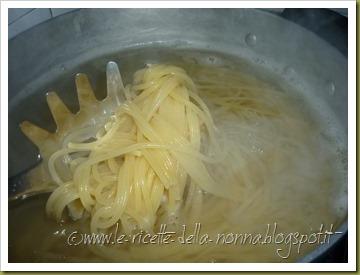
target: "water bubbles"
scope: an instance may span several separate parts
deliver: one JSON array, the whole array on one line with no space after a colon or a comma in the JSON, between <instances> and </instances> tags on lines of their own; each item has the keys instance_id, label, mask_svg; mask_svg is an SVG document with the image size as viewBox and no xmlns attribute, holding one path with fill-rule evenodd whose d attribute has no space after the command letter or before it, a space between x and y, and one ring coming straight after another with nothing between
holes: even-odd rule
<instances>
[{"instance_id":1,"label":"water bubbles","mask_svg":"<svg viewBox=\"0 0 360 275\"><path fill-rule=\"evenodd\" d=\"M259 153L260 154L264 153L264 151L262 147L256 145L252 145L251 148L251 152L255 153Z\"/></svg>"},{"instance_id":2,"label":"water bubbles","mask_svg":"<svg viewBox=\"0 0 360 275\"><path fill-rule=\"evenodd\" d=\"M285 66L283 70L283 74L285 77L287 79L292 82L294 82L296 78L296 73L295 68L289 65L287 66Z\"/></svg>"},{"instance_id":3,"label":"water bubbles","mask_svg":"<svg viewBox=\"0 0 360 275\"><path fill-rule=\"evenodd\" d=\"M208 56L207 56L200 61L201 62L207 65L223 65L223 60L220 58L216 56L212 55Z\"/></svg>"},{"instance_id":4,"label":"water bubbles","mask_svg":"<svg viewBox=\"0 0 360 275\"><path fill-rule=\"evenodd\" d=\"M148 60L148 61L144 63L144 66L147 68L149 68L158 63L154 60Z\"/></svg>"},{"instance_id":5,"label":"water bubbles","mask_svg":"<svg viewBox=\"0 0 360 275\"><path fill-rule=\"evenodd\" d=\"M216 58L213 56L209 56L208 58L208 62L214 64L216 62Z\"/></svg>"},{"instance_id":6,"label":"water bubbles","mask_svg":"<svg viewBox=\"0 0 360 275\"><path fill-rule=\"evenodd\" d=\"M250 47L254 47L256 44L257 43L257 39L256 35L252 33L248 33L245 38L245 40L246 44Z\"/></svg>"},{"instance_id":7,"label":"water bubbles","mask_svg":"<svg viewBox=\"0 0 360 275\"><path fill-rule=\"evenodd\" d=\"M53 233L54 236L65 236L66 234L66 229L61 229L57 230L54 232Z\"/></svg>"},{"instance_id":8,"label":"water bubbles","mask_svg":"<svg viewBox=\"0 0 360 275\"><path fill-rule=\"evenodd\" d=\"M336 90L336 87L334 83L335 82L329 81L326 84L326 89L329 95L332 96L334 95Z\"/></svg>"},{"instance_id":9,"label":"water bubbles","mask_svg":"<svg viewBox=\"0 0 360 275\"><path fill-rule=\"evenodd\" d=\"M20 196L21 201L22 200L26 200L24 199L28 198L29 195L28 194L24 194Z\"/></svg>"},{"instance_id":10,"label":"water bubbles","mask_svg":"<svg viewBox=\"0 0 360 275\"><path fill-rule=\"evenodd\" d=\"M295 69L291 66L288 66L284 67L283 73L288 76L294 75L295 73Z\"/></svg>"}]
</instances>

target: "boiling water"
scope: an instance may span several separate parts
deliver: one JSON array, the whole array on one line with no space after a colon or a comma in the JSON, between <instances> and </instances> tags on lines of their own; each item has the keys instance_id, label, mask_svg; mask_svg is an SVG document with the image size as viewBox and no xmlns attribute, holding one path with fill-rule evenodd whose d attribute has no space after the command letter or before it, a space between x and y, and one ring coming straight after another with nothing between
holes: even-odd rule
<instances>
[{"instance_id":1,"label":"boiling water","mask_svg":"<svg viewBox=\"0 0 360 275\"><path fill-rule=\"evenodd\" d=\"M202 209L195 219L187 217L165 228L160 223L153 233L155 244L144 243L149 238L144 231L115 242L121 234L115 227L109 234L111 239L106 248L84 243L85 234L90 234L87 219L73 222L65 216L60 225L45 216L46 195L11 203L9 210L9 262L81 262L104 261L133 262L260 262L295 261L327 240L324 231L335 230L346 218L347 210L346 159L346 143L340 127L335 127L337 135L328 126L330 114L325 115L323 110L313 108L316 104L303 93L285 84L282 79L244 61L212 53L180 53L176 56L168 52L149 51L141 64L141 54L134 59L134 54L122 55L120 62L126 84L131 82L131 74L145 64L163 62L177 65L185 69L199 87L199 94L208 105L213 116L226 156L221 163L209 166L212 175L219 184L237 183L240 203L231 202L205 194ZM244 99L233 102L231 86L243 85ZM104 92L105 76L96 76L95 90ZM299 240L316 233L317 238L299 245ZM205 74L212 79L213 87L209 88L203 80ZM92 67L102 70L96 66L111 57L105 57L93 63ZM64 81L62 76L52 84L61 86ZM170 243L164 243L165 234L170 236ZM26 104L19 94L19 106ZM75 71L92 64L85 64L80 68L71 69ZM227 72L235 72L232 79ZM132 58L138 62L130 63ZM37 116L35 110L31 116ZM41 96L33 94L33 98Z\"/></svg>"}]
</instances>

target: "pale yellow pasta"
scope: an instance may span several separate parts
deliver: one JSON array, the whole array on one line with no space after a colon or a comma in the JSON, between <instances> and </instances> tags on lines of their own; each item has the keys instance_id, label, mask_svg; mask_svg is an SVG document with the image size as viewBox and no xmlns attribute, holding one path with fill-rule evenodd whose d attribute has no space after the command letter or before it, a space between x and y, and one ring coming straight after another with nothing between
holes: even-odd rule
<instances>
[{"instance_id":1,"label":"pale yellow pasta","mask_svg":"<svg viewBox=\"0 0 360 275\"><path fill-rule=\"evenodd\" d=\"M50 157L48 166L52 177L60 186L51 196L47 205L47 212L59 219L65 207L73 200L80 200L79 211L91 213L91 231L109 228L119 221L125 228L153 229L157 221L156 213L161 207L166 216L173 218L180 215L184 192L188 179L192 186L224 198L237 199L231 192L228 192L213 180L204 162L216 163L221 161L219 151L216 158L208 156L204 152L208 149L201 149L201 135L209 135L210 144L205 145L213 150L220 150L215 137L215 127L209 110L197 94L195 85L182 69L173 66L157 65L138 72L135 76L135 85L128 87L126 100L118 109L113 117L99 132L95 141L79 143L70 142ZM87 157L82 156L71 160L73 174L70 181L66 182L56 169L56 160L78 152L87 152ZM196 194L194 206L200 205L200 197ZM70 189L73 193L69 197ZM70 212L75 210L68 208Z\"/></svg>"}]
</instances>

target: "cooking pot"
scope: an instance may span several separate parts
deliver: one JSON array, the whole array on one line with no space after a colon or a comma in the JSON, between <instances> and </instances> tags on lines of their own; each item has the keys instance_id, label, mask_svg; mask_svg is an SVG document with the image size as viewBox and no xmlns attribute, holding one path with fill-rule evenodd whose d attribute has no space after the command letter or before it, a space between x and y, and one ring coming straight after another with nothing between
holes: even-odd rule
<instances>
[{"instance_id":1,"label":"cooking pot","mask_svg":"<svg viewBox=\"0 0 360 275\"><path fill-rule=\"evenodd\" d=\"M69 107L74 111L78 108L74 92L73 75L77 72L84 72L89 75L98 97L105 96L105 64L110 59L119 62L120 68L127 68L124 77L126 83L132 72L147 63L166 61L178 58L202 58L211 63L222 62L222 56L233 57L253 64L280 77L286 83L314 99L314 108L326 111L318 113L330 122L327 126L335 137L347 136L347 59L336 49L313 33L283 18L261 10L245 9L84 9L67 14L41 24L17 36L9 42L9 178L9 193L15 193L24 187L19 178L12 180L18 175L40 162L37 150L21 133L18 126L20 122L26 119L54 131L55 125L47 108L44 94L51 89L56 89ZM347 232L347 221L336 230L344 233L331 238L330 243L322 245L300 260L304 262L316 261L332 248ZM192 53L195 49L200 53L196 56Z\"/></svg>"}]
</instances>

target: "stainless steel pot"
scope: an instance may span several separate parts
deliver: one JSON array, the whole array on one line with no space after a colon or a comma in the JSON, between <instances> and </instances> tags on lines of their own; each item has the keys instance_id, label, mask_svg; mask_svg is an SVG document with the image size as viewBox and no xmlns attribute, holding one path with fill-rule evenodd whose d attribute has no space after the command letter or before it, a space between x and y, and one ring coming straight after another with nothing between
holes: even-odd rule
<instances>
[{"instance_id":1,"label":"stainless steel pot","mask_svg":"<svg viewBox=\"0 0 360 275\"><path fill-rule=\"evenodd\" d=\"M129 71L149 62L173 59L173 53L185 53L190 49L194 49L233 56L256 64L284 79L288 84L305 92L308 96L319 99L323 106L317 106L327 110L326 115L331 124L331 131L339 136L347 136L347 59L334 48L314 34L297 25L272 14L260 10L244 9L101 9L94 10L89 9L74 12L44 23L20 35L9 41L9 152L9 177L29 168L37 163L37 151L19 131L18 124L25 119L29 119L40 125L48 125L50 129L55 129L50 114L46 107L44 94L50 88L57 88L65 102L75 110L76 105L75 93L65 92L74 89L73 84L69 81L75 72L82 71L88 73L94 81L95 89L101 94L105 84L96 72L104 71L106 60L115 59ZM330 244L322 245L300 261L313 261L331 248L343 235L337 235ZM338 230L347 233L347 223L345 222ZM18 187L10 185L11 190Z\"/></svg>"}]
</instances>

